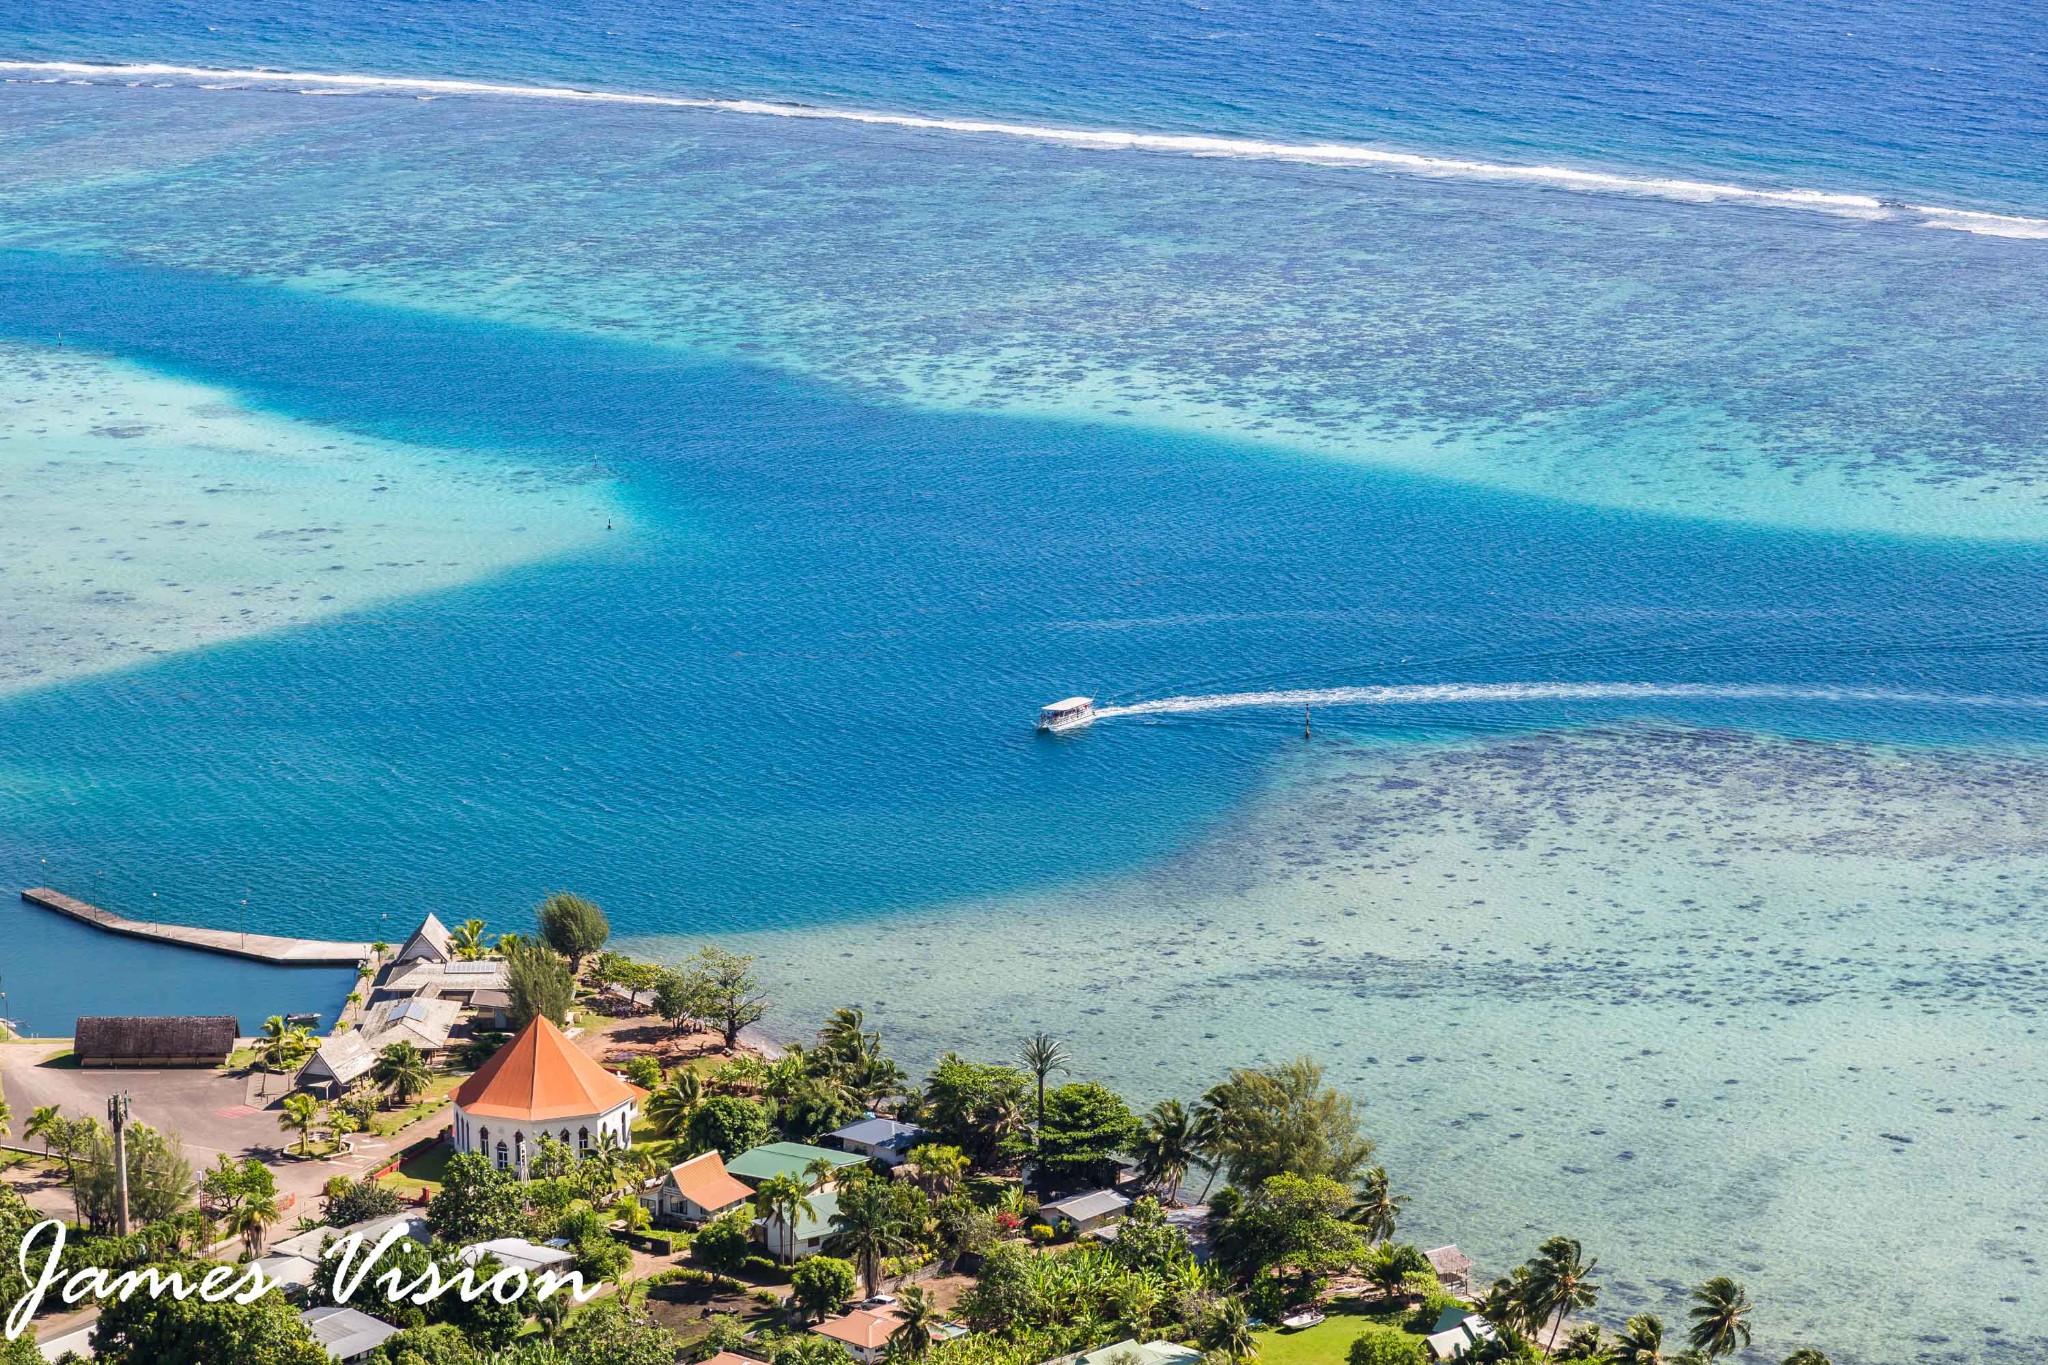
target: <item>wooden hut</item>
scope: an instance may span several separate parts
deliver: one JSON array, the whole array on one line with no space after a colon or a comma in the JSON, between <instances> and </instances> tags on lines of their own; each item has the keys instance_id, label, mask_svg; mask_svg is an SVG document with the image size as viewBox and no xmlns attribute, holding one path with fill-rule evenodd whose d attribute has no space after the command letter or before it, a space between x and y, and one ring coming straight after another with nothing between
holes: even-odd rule
<instances>
[{"instance_id":1,"label":"wooden hut","mask_svg":"<svg viewBox=\"0 0 2048 1365\"><path fill-rule=\"evenodd\" d=\"M79 1017L74 1034L74 1052L81 1067L213 1067L225 1064L235 1045L239 1025L233 1016L164 1016L156 1017Z\"/></svg>"}]
</instances>

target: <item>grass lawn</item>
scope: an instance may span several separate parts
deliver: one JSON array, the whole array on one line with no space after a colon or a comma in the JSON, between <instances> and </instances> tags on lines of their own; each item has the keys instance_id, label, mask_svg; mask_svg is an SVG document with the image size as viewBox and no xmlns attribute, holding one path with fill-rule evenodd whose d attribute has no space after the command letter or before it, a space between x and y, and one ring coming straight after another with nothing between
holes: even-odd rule
<instances>
[{"instance_id":1,"label":"grass lawn","mask_svg":"<svg viewBox=\"0 0 2048 1365\"><path fill-rule=\"evenodd\" d=\"M1264 1330L1257 1333L1259 1365L1344 1365L1351 1345L1367 1322L1375 1322L1398 1326L1405 1315L1398 1310L1367 1311L1364 1305L1352 1300L1337 1300L1326 1307L1327 1320L1319 1326L1301 1331Z\"/></svg>"},{"instance_id":2,"label":"grass lawn","mask_svg":"<svg viewBox=\"0 0 2048 1365\"><path fill-rule=\"evenodd\" d=\"M432 1113L446 1104L450 1095L467 1078L467 1074L435 1074L431 1079L429 1087L414 1104L405 1109L379 1112L372 1120L369 1130L377 1136L391 1136L410 1124Z\"/></svg>"},{"instance_id":3,"label":"grass lawn","mask_svg":"<svg viewBox=\"0 0 2048 1365\"><path fill-rule=\"evenodd\" d=\"M439 1143L404 1161L396 1171L379 1182L407 1199L415 1199L423 1190L430 1196L440 1191L442 1178L454 1150L446 1144Z\"/></svg>"}]
</instances>

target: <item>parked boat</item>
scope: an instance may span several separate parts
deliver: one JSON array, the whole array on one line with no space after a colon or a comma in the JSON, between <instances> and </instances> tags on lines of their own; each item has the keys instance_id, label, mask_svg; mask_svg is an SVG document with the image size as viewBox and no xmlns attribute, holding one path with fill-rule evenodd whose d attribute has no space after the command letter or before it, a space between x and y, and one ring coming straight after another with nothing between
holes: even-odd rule
<instances>
[{"instance_id":1,"label":"parked boat","mask_svg":"<svg viewBox=\"0 0 2048 1365\"><path fill-rule=\"evenodd\" d=\"M1088 725L1095 717L1093 699L1088 697L1074 697L1053 703L1041 709L1037 727L1039 732L1056 733Z\"/></svg>"},{"instance_id":2,"label":"parked boat","mask_svg":"<svg viewBox=\"0 0 2048 1365\"><path fill-rule=\"evenodd\" d=\"M1293 1331L1306 1330L1320 1325L1326 1320L1324 1312L1312 1308L1283 1318L1280 1325L1284 1330Z\"/></svg>"}]
</instances>

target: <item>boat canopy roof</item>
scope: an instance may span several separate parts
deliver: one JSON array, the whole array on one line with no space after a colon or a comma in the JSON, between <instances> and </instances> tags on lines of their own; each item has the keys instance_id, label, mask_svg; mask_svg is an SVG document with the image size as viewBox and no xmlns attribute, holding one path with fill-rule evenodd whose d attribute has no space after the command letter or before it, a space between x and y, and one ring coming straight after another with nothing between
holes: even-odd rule
<instances>
[{"instance_id":1,"label":"boat canopy roof","mask_svg":"<svg viewBox=\"0 0 2048 1365\"><path fill-rule=\"evenodd\" d=\"M1084 709L1093 705L1093 697L1073 697L1050 704L1042 708L1045 714L1054 714Z\"/></svg>"}]
</instances>

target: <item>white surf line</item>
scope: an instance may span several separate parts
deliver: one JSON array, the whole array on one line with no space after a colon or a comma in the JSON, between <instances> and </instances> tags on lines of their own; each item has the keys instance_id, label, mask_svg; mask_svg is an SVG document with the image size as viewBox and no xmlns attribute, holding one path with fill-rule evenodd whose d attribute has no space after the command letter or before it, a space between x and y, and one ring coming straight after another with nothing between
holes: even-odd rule
<instances>
[{"instance_id":1,"label":"white surf line","mask_svg":"<svg viewBox=\"0 0 2048 1365\"><path fill-rule=\"evenodd\" d=\"M2048 219L1932 205L1902 203L1869 196L1798 188L1775 189L1669 177L1639 176L1571 168L1432 157L1349 143L1293 143L1223 136L1077 128L824 107L742 99L704 98L467 80L251 69L216 69L158 63L104 64L0 60L0 72L35 73L53 84L60 76L131 82L153 77L207 81L206 89L257 86L300 94L388 92L583 102L662 108L715 110L739 114L855 123L915 130L1006 137L1094 150L1136 151L1357 167L1435 177L1522 183L1584 192L1629 195L1693 203L1739 203L2019 239L2048 240Z\"/></svg>"},{"instance_id":2,"label":"white surf line","mask_svg":"<svg viewBox=\"0 0 2048 1365\"><path fill-rule=\"evenodd\" d=\"M1261 691L1171 697L1097 709L1095 719L1262 708L1365 705L1380 706L1569 700L1768 700L1845 703L1934 704L2031 709L2048 708L2048 698L1932 693L1869 689L1756 684L1558 683L1456 683Z\"/></svg>"}]
</instances>

